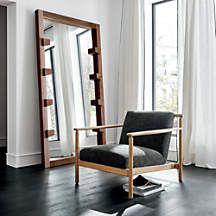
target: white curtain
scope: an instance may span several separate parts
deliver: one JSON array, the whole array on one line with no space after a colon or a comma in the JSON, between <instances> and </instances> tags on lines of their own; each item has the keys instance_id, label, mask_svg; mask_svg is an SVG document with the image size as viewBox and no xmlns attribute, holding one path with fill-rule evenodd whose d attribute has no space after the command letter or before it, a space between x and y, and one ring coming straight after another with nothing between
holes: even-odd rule
<instances>
[{"instance_id":1,"label":"white curtain","mask_svg":"<svg viewBox=\"0 0 216 216\"><path fill-rule=\"evenodd\" d=\"M119 70L118 68L119 77L118 98L119 96L118 105L118 122L122 122L127 111L141 109L143 106L143 90L144 72L144 68L143 64L144 60L144 42L143 38L144 18L144 1L140 0L123 0L122 16L121 27L121 31L119 53Z\"/></svg>"},{"instance_id":2,"label":"white curtain","mask_svg":"<svg viewBox=\"0 0 216 216\"><path fill-rule=\"evenodd\" d=\"M184 125L183 135L184 149L184 163L189 164L193 163L201 167L216 168L216 88L216 56L215 13L214 0L181 0L179 9L181 21L180 25L180 51L184 50L181 54L180 68L183 64L183 103Z\"/></svg>"},{"instance_id":3,"label":"white curtain","mask_svg":"<svg viewBox=\"0 0 216 216\"><path fill-rule=\"evenodd\" d=\"M72 51L70 45L70 27L66 25L60 24L55 24L54 27L55 55L54 61L56 70L55 72L56 86L57 99L59 124L60 142L61 156L67 156L71 155L74 151L73 130L75 123L75 107L73 83L73 72L72 61L73 59L71 55Z\"/></svg>"}]
</instances>

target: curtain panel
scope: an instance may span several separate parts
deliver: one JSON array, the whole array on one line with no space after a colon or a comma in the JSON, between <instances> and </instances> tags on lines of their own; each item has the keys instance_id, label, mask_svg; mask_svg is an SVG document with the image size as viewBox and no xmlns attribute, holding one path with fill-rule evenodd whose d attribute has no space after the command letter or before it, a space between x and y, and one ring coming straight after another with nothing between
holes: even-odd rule
<instances>
[{"instance_id":1,"label":"curtain panel","mask_svg":"<svg viewBox=\"0 0 216 216\"><path fill-rule=\"evenodd\" d=\"M215 0L181 0L179 5L180 27L179 37L180 43L180 55L179 64L183 74L183 97L182 105L184 117L183 132L184 154L184 164L194 164L199 167L216 168L216 114L215 110L216 106L216 39L215 30L216 26L215 19Z\"/></svg>"},{"instance_id":2,"label":"curtain panel","mask_svg":"<svg viewBox=\"0 0 216 216\"><path fill-rule=\"evenodd\" d=\"M55 23L54 28L55 53L55 61L54 61L56 69L55 77L58 82L56 82L56 88L57 100L59 123L60 140L60 144L61 156L70 156L74 151L74 144L73 129L76 121L75 116L75 106L73 82L74 82L73 73L73 69L72 65L73 61L71 49L70 36L70 27L66 25Z\"/></svg>"},{"instance_id":3,"label":"curtain panel","mask_svg":"<svg viewBox=\"0 0 216 216\"><path fill-rule=\"evenodd\" d=\"M129 0L123 0L121 27L120 43L119 50L119 58L118 77L119 81L118 92L118 122L122 122L124 118L127 111L132 110L143 109L143 92L144 70L144 31L144 1L138 0L133 1Z\"/></svg>"}]
</instances>

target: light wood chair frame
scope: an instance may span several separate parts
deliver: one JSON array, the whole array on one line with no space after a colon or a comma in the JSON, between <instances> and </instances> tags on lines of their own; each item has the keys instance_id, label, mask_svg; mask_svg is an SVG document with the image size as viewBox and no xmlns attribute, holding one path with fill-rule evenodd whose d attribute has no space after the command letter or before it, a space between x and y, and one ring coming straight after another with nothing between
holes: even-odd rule
<instances>
[{"instance_id":1,"label":"light wood chair frame","mask_svg":"<svg viewBox=\"0 0 216 216\"><path fill-rule=\"evenodd\" d=\"M136 175L145 173L165 170L174 169L178 169L178 174L179 182L182 182L183 154L182 143L182 118L183 118L182 114L177 114L174 116L178 118L178 126L175 128L170 128L153 130L149 130L136 132L132 132L127 134L129 141L129 167L126 169L118 168L101 164L84 161L79 159L79 154L80 150L79 145L79 131L94 130L96 129L99 130L111 128L123 127L123 124L107 125L98 126L94 127L82 128L75 128L75 182L77 186L79 183L79 166L81 166L94 169L112 173L128 177L129 188L128 197L129 199L133 199L133 176ZM178 153L178 162L167 163L162 165L149 166L134 168L133 165L133 149L134 137L160 134L165 133L172 132L174 131L178 131L178 142L179 146Z\"/></svg>"}]
</instances>

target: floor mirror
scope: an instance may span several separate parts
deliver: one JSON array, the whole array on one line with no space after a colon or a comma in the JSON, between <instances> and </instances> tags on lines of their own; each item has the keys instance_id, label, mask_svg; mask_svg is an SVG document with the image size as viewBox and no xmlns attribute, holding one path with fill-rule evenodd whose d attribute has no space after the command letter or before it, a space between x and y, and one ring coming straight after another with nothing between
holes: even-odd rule
<instances>
[{"instance_id":1,"label":"floor mirror","mask_svg":"<svg viewBox=\"0 0 216 216\"><path fill-rule=\"evenodd\" d=\"M40 121L40 133L42 153L42 163L45 168L67 164L74 162L74 145L73 128L82 121L86 126L97 125L102 125L105 123L104 114L103 80L102 77L102 64L100 38L100 28L99 24L93 23L40 10L35 11L36 25L37 60L38 70L38 85L39 99ZM86 136L96 135L97 144L100 145L106 143L104 130L99 130L92 132L87 132Z\"/></svg>"}]
</instances>

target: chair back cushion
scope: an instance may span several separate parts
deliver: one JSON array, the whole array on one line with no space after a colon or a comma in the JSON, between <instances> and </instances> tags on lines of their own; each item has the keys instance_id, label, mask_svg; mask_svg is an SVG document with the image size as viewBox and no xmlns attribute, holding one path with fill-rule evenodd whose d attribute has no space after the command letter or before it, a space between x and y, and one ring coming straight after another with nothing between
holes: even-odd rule
<instances>
[{"instance_id":1,"label":"chair back cushion","mask_svg":"<svg viewBox=\"0 0 216 216\"><path fill-rule=\"evenodd\" d=\"M122 144L128 144L128 138L127 133L132 132L150 130L159 129L172 128L173 126L174 114L170 112L158 112L154 111L152 112L148 112L128 111L127 114L125 118L123 127L119 143ZM171 135L171 133L165 133L163 134L134 137L134 145L149 148L157 151L162 154L165 159L167 159Z\"/></svg>"}]
</instances>

